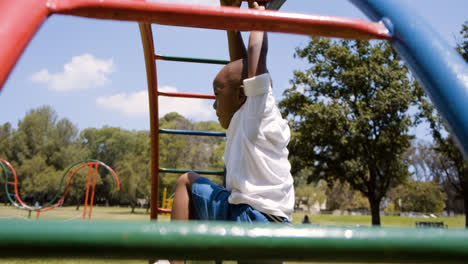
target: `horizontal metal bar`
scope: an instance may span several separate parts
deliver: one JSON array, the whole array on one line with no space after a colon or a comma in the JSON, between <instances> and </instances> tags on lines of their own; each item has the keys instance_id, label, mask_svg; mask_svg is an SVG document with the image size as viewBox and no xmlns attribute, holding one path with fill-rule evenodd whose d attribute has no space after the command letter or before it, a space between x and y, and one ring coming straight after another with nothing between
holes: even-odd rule
<instances>
[{"instance_id":1,"label":"horizontal metal bar","mask_svg":"<svg viewBox=\"0 0 468 264\"><path fill-rule=\"evenodd\" d=\"M203 94L186 93L170 92L164 92L158 91L158 95L160 96L175 97L188 98L207 99L216 99L215 95Z\"/></svg>"},{"instance_id":2,"label":"horizontal metal bar","mask_svg":"<svg viewBox=\"0 0 468 264\"><path fill-rule=\"evenodd\" d=\"M319 227L311 225L292 226L281 224L235 224L215 222L151 222L147 223L135 222L100 222L26 221L16 220L0 220L0 256L4 258L70 257L134 259L158 258L163 259L222 259L226 260L245 259L254 260L269 259L299 261L354 262L373 262L384 263L391 262L466 263L468 259L468 230L389 228L373 228Z\"/></svg>"},{"instance_id":3,"label":"horizontal metal bar","mask_svg":"<svg viewBox=\"0 0 468 264\"><path fill-rule=\"evenodd\" d=\"M160 208L158 208L158 212L161 213L171 213L172 211L172 209Z\"/></svg>"},{"instance_id":4,"label":"horizontal metal bar","mask_svg":"<svg viewBox=\"0 0 468 264\"><path fill-rule=\"evenodd\" d=\"M55 1L48 9L53 13L72 15L93 18L143 22L167 25L193 27L228 30L253 31L251 30L332 37L352 39L391 39L388 29L381 23L371 22L359 19L281 12L270 10L243 9L232 7L199 6L143 1L103 0L76 0L72 1Z\"/></svg>"},{"instance_id":5,"label":"horizontal metal bar","mask_svg":"<svg viewBox=\"0 0 468 264\"><path fill-rule=\"evenodd\" d=\"M165 134L178 134L187 135L206 136L211 136L222 137L226 137L226 133L224 132L216 132L202 131L198 131L180 130L160 129L159 128L159 132Z\"/></svg>"},{"instance_id":6,"label":"horizontal metal bar","mask_svg":"<svg viewBox=\"0 0 468 264\"><path fill-rule=\"evenodd\" d=\"M155 54L155 59L160 60L171 61L186 62L197 63L216 64L226 65L227 64L231 62L227 60L219 60L211 59L197 58L185 57L165 56Z\"/></svg>"},{"instance_id":7,"label":"horizontal metal bar","mask_svg":"<svg viewBox=\"0 0 468 264\"><path fill-rule=\"evenodd\" d=\"M224 171L212 171L196 170L178 169L171 169L165 168L161 168L160 167L159 172L166 173L172 173L181 174L186 173L191 171L201 175L218 175L222 176L224 175Z\"/></svg>"}]
</instances>

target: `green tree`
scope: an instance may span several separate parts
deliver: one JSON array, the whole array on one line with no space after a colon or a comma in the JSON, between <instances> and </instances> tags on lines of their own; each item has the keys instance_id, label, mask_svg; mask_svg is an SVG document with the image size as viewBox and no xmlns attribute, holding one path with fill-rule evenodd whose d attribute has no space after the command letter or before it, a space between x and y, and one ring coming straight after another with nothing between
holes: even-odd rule
<instances>
[{"instance_id":1,"label":"green tree","mask_svg":"<svg viewBox=\"0 0 468 264\"><path fill-rule=\"evenodd\" d=\"M337 180L348 182L353 189L358 190L368 199L371 209L373 225L380 225L380 204L388 189L399 184L409 176L407 165L401 161L401 155L409 147L412 136L408 134L408 129L412 124L412 120L407 112L409 107L415 102L417 90L410 79L407 69L387 42L351 41L344 40L338 41L313 37L307 46L296 51L296 55L308 61L312 65L309 69L295 72L291 88L284 92L285 97L280 103L281 112L289 119L293 137L289 146L293 172L305 168L311 168L310 180L324 179L331 183Z\"/></svg>"},{"instance_id":2,"label":"green tree","mask_svg":"<svg viewBox=\"0 0 468 264\"><path fill-rule=\"evenodd\" d=\"M338 180L331 183L326 190L327 205L327 209L332 210L341 210L358 209L362 209L369 210L369 203L367 199L358 191L353 190L347 182L342 183Z\"/></svg>"},{"instance_id":3,"label":"green tree","mask_svg":"<svg viewBox=\"0 0 468 264\"><path fill-rule=\"evenodd\" d=\"M134 213L138 198L144 199L148 199L150 195L150 169L148 165L149 163L149 156L138 156L132 153L125 156L122 160L117 163L116 169L119 173L121 187L120 191L113 193L118 196L120 203L128 203L131 207L131 213Z\"/></svg>"},{"instance_id":4,"label":"green tree","mask_svg":"<svg viewBox=\"0 0 468 264\"><path fill-rule=\"evenodd\" d=\"M145 147L149 147L149 143L145 146L140 146L146 143L136 136L139 132L125 130L120 128L110 127L104 127L100 129L89 128L82 131L80 135L81 145L87 149L87 158L100 160L111 167L115 169L118 163L125 159L128 154L133 153L141 154L141 153ZM95 197L96 201L102 201L109 202L113 192L113 180L111 175L104 168L100 168L99 172L102 179L102 184L96 186L96 192ZM118 203L120 201L116 200L112 202Z\"/></svg>"},{"instance_id":5,"label":"green tree","mask_svg":"<svg viewBox=\"0 0 468 264\"><path fill-rule=\"evenodd\" d=\"M43 156L46 160L50 157L46 154L49 154L46 148L46 143L50 137L57 121L57 114L50 106L44 106L29 111L24 118L18 122L18 129L13 132L13 152L14 156L12 158L20 164L25 160L30 159L39 154L43 154Z\"/></svg>"},{"instance_id":6,"label":"green tree","mask_svg":"<svg viewBox=\"0 0 468 264\"><path fill-rule=\"evenodd\" d=\"M447 195L442 191L442 187L438 183L431 181L422 182L420 181L410 180L406 183L396 187L395 193L393 197L393 201L398 211L409 212L436 213L441 213L445 207L445 200L447 199Z\"/></svg>"},{"instance_id":7,"label":"green tree","mask_svg":"<svg viewBox=\"0 0 468 264\"><path fill-rule=\"evenodd\" d=\"M47 165L44 157L40 155L37 155L32 158L25 160L23 164L16 170L18 175L22 175L23 179L20 184L21 190L19 194L24 202L31 204L34 204L36 201L43 205L47 203L59 192L58 188L59 184L60 176L53 166Z\"/></svg>"},{"instance_id":8,"label":"green tree","mask_svg":"<svg viewBox=\"0 0 468 264\"><path fill-rule=\"evenodd\" d=\"M457 46L457 51L462 55L466 62L467 60L468 62L468 21L465 21L465 22L462 26L460 33L462 35L463 39Z\"/></svg>"},{"instance_id":9,"label":"green tree","mask_svg":"<svg viewBox=\"0 0 468 264\"><path fill-rule=\"evenodd\" d=\"M59 190L58 183L65 167L83 156L83 152L75 142L78 129L67 119L58 120L56 112L49 106L44 106L30 110L23 119L19 121L17 130L11 130L11 140L9 144L9 150L8 158L16 170L19 182L18 187L21 195L23 199L32 202L38 201L42 203L48 202L48 200L64 190Z\"/></svg>"}]
</instances>

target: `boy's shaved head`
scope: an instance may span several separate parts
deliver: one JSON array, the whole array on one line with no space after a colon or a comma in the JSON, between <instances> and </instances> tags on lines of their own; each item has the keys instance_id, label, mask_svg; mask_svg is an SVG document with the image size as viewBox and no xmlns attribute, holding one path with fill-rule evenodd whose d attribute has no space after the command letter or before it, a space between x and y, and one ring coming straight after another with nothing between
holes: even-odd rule
<instances>
[{"instance_id":1,"label":"boy's shaved head","mask_svg":"<svg viewBox=\"0 0 468 264\"><path fill-rule=\"evenodd\" d=\"M243 80L247 78L247 59L241 59L231 62L221 69L221 70L218 74L215 79L215 82L218 81L224 82L230 85L231 87L236 88L241 87L242 83L243 85Z\"/></svg>"},{"instance_id":2,"label":"boy's shaved head","mask_svg":"<svg viewBox=\"0 0 468 264\"><path fill-rule=\"evenodd\" d=\"M213 86L216 97L216 99L213 106L215 110L222 127L227 129L234 114L243 104L246 99L243 89L243 81L247 76L247 59L240 59L227 64L217 75L213 82Z\"/></svg>"}]
</instances>

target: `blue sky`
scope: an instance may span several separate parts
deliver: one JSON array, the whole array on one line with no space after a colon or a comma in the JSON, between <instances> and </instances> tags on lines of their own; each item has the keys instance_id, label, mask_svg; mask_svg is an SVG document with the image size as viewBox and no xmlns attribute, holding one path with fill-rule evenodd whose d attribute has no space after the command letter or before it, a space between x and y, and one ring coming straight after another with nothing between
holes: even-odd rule
<instances>
[{"instance_id":1,"label":"blue sky","mask_svg":"<svg viewBox=\"0 0 468 264\"><path fill-rule=\"evenodd\" d=\"M7 81L0 95L0 124L9 122L16 126L18 120L22 119L28 110L44 105L50 105L56 110L60 118L68 118L81 129L90 127L117 126L127 129L149 129L149 124L145 67L138 25L132 22L107 21L55 15L46 21L29 45ZM160 55L197 57L219 59L229 59L225 31L153 25L156 52ZM468 0L403 0L435 29L450 45L455 46L463 22L467 20ZM202 93L212 93L212 79L222 66L157 61L158 81L161 90ZM308 36L270 33L268 65L273 78L275 98L280 101L284 89L288 86L294 70L305 69L306 63L293 58L294 49L307 44ZM367 19L362 13L346 0L313 1L309 0L287 0L281 11L339 16ZM193 121L216 120L211 100L186 99L160 98L160 110L162 114L176 110ZM170 2L181 2L195 4L217 5L217 0L164 0ZM421 139L427 137L427 130L423 127L415 131Z\"/></svg>"}]
</instances>

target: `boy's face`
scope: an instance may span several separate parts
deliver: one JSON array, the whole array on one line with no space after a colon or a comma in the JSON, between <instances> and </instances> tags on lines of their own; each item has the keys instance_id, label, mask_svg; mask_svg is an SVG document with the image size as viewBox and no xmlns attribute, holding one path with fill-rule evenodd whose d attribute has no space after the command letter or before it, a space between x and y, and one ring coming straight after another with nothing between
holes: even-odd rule
<instances>
[{"instance_id":1,"label":"boy's face","mask_svg":"<svg viewBox=\"0 0 468 264\"><path fill-rule=\"evenodd\" d=\"M216 98L213 107L216 111L216 114L220 123L223 128L227 129L235 112L242 106L246 99L245 95L244 95L241 83L240 78L236 78L236 73L234 69L228 65L220 71L213 82L213 87Z\"/></svg>"}]
</instances>

